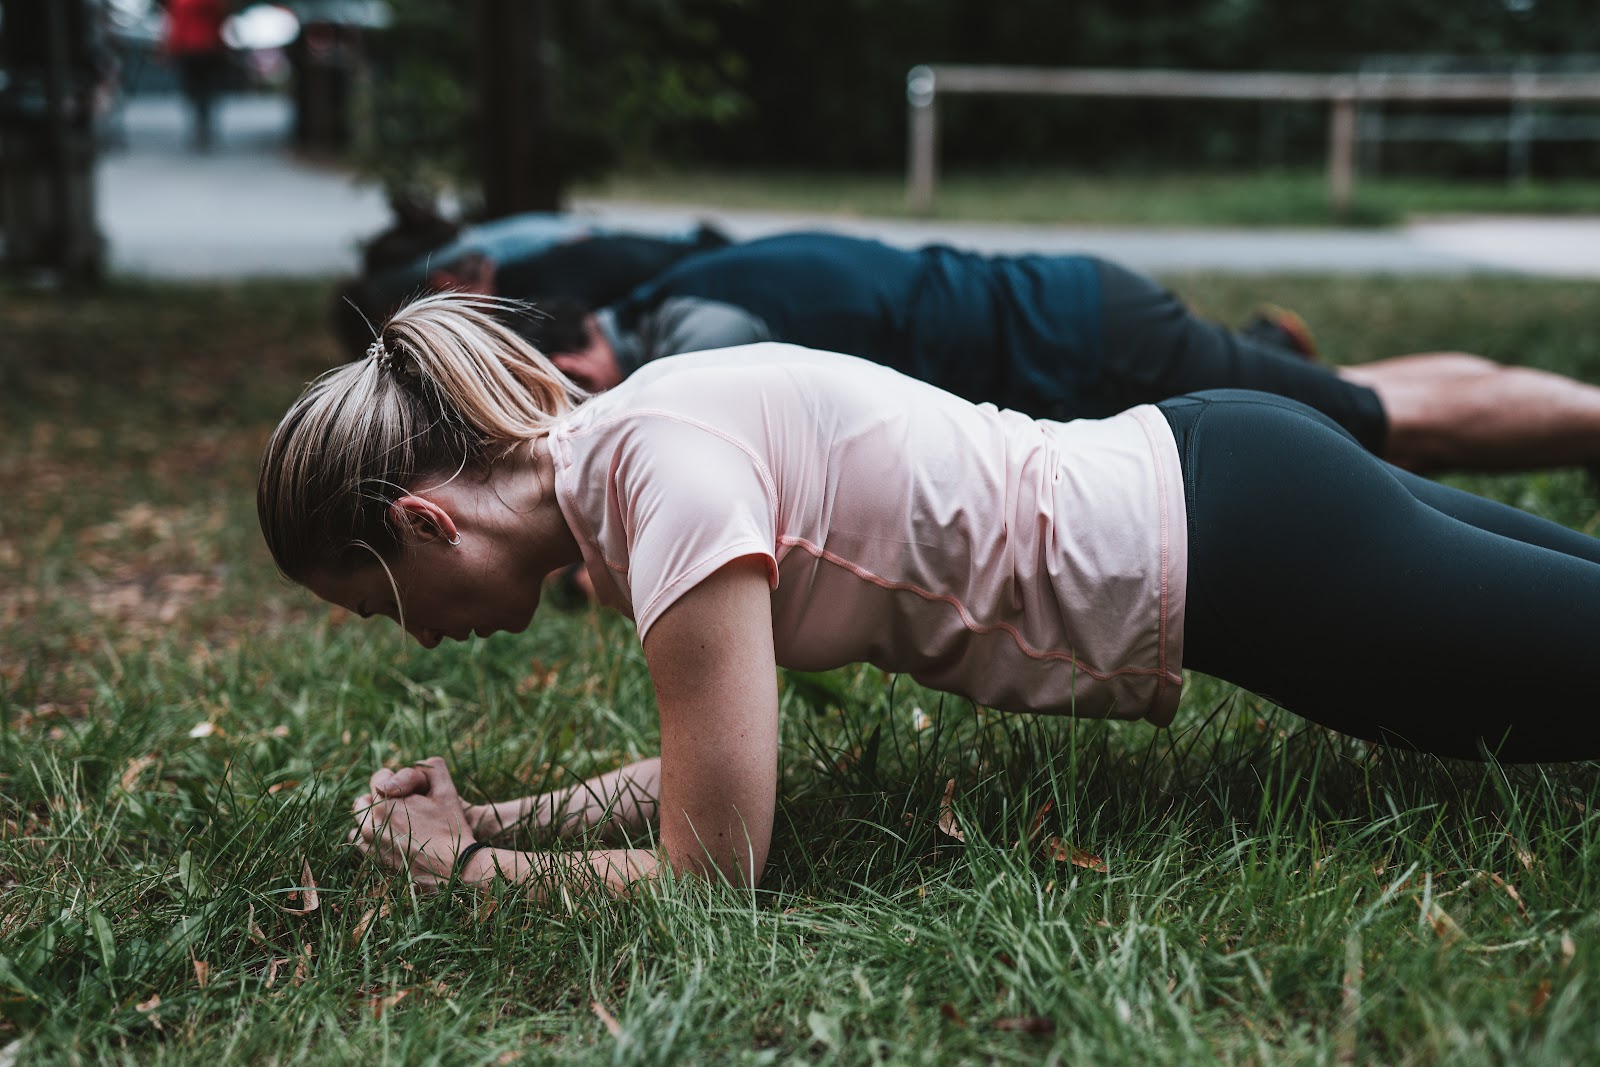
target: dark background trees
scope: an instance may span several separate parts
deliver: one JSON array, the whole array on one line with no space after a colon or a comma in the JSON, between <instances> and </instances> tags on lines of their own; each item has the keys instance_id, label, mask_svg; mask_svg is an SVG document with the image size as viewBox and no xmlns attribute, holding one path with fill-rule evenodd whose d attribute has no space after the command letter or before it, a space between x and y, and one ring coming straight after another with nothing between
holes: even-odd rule
<instances>
[{"instance_id":1,"label":"dark background trees","mask_svg":"<svg viewBox=\"0 0 1600 1067\"><path fill-rule=\"evenodd\" d=\"M574 180L651 159L682 157L685 130L717 128L749 107L741 83L745 70L738 54L725 42L720 20L739 0L394 0L395 23L368 44L373 67L372 132L365 155L367 166L391 187L427 191L450 185L476 190L487 166L507 167L493 142L507 119L498 86L510 84L540 97L522 110L538 154L530 181L559 189ZM511 52L524 56L537 70L513 70L514 82L496 82L491 67ZM494 39L494 18L535 39L509 43Z\"/></svg>"},{"instance_id":2,"label":"dark background trees","mask_svg":"<svg viewBox=\"0 0 1600 1067\"><path fill-rule=\"evenodd\" d=\"M893 169L903 166L905 147L904 75L912 65L929 62L1211 69L1346 70L1373 54L1444 54L1488 60L1532 54L1551 59L1600 50L1600 23L1587 0L1352 0L1339 4L1288 4L1259 0L1005 0L813 0L799 5L744 0L541 0L548 36L542 46L549 93L545 161L561 182L641 163L823 169ZM952 99L943 110L942 157L951 166L1063 163L1088 167L1292 165L1320 162L1327 121L1320 107L1285 104L1207 105L1203 112L1184 102L969 99ZM375 156L387 171L468 173L481 118L472 95L476 59L470 20L446 0L396 0L398 22L381 48L386 60L375 97L379 131ZM1454 146L1426 155L1436 168L1471 174L1504 166L1503 148ZM1542 147L1543 172L1593 171L1595 152L1587 144Z\"/></svg>"}]
</instances>

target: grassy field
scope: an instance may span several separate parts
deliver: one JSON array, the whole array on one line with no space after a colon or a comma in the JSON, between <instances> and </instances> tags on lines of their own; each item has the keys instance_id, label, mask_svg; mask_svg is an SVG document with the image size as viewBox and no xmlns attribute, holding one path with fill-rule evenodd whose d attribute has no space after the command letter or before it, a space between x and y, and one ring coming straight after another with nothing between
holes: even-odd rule
<instances>
[{"instance_id":1,"label":"grassy field","mask_svg":"<svg viewBox=\"0 0 1600 1067\"><path fill-rule=\"evenodd\" d=\"M376 765L444 753L474 798L549 786L652 752L656 734L648 681L631 627L602 613L546 614L527 634L421 652L388 624L362 624L278 580L258 539L251 500L256 452L300 383L338 358L322 327L322 286L128 287L77 300L0 293L0 1016L0 1063L876 1063L1580 1063L1600 1047L1600 785L1592 765L1508 769L1447 763L1345 741L1207 678L1192 677L1175 729L995 715L867 669L783 679L782 793L773 859L760 892L669 882L620 904L574 884L546 907L505 892L418 897L343 846L351 799ZM1332 354L1357 361L1410 349L1459 346L1600 380L1600 305L1593 286L1520 280L1172 278L1208 314L1236 321L1260 298L1302 310ZM1578 471L1461 482L1589 532L1600 532L1600 497ZM1593 711L1529 707L1530 717Z\"/></svg>"},{"instance_id":2,"label":"grassy field","mask_svg":"<svg viewBox=\"0 0 1600 1067\"><path fill-rule=\"evenodd\" d=\"M1600 181L1477 181L1382 177L1360 180L1350 212L1341 221L1329 213L1326 175L1321 171L1161 172L1111 173L1030 168L976 172L955 171L942 176L934 216L941 219L1090 225L1181 226L1263 226L1396 225L1413 216L1499 213L1600 214ZM617 177L576 190L578 196L710 205L727 208L887 217L907 217L904 176L894 174L668 172Z\"/></svg>"}]
</instances>

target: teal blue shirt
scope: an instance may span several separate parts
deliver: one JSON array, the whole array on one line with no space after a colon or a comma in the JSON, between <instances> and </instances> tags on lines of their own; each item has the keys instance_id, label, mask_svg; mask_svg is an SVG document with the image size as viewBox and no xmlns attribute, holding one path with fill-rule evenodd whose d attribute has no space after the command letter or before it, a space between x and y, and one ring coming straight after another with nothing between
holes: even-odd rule
<instances>
[{"instance_id":1,"label":"teal blue shirt","mask_svg":"<svg viewBox=\"0 0 1600 1067\"><path fill-rule=\"evenodd\" d=\"M869 358L977 402L988 401L1041 417L1074 418L1078 392L1099 378L1102 329L1099 278L1093 258L1082 256L988 256L936 245L909 252L872 240L827 233L794 233L737 244L688 259L635 291L603 317L627 372L653 358L730 343L727 308L720 309L714 340L698 340L685 305L728 305L750 316L752 340L766 338Z\"/></svg>"}]
</instances>

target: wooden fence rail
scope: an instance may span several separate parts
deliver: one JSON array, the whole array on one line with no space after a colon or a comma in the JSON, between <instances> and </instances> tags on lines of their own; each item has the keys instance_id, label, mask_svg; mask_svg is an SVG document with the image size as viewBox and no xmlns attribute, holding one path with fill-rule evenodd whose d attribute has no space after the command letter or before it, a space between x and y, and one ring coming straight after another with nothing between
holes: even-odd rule
<instances>
[{"instance_id":1,"label":"wooden fence rail","mask_svg":"<svg viewBox=\"0 0 1600 1067\"><path fill-rule=\"evenodd\" d=\"M1075 68L1053 69L949 65L924 65L913 68L907 75L907 97L910 110L907 200L913 212L931 213L937 188L938 97L949 93L1143 98L1326 101L1330 106L1328 173L1330 206L1340 216L1348 209L1355 186L1356 113L1360 103L1398 101L1510 102L1600 102L1600 72L1487 74L1409 73L1320 74L1277 72L1214 72Z\"/></svg>"}]
</instances>

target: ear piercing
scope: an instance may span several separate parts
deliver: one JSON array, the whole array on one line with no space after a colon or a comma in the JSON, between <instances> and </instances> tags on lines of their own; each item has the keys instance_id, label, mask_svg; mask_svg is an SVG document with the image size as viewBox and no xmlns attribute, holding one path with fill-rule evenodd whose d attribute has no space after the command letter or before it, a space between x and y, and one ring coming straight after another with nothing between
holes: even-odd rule
<instances>
[{"instance_id":1,"label":"ear piercing","mask_svg":"<svg viewBox=\"0 0 1600 1067\"><path fill-rule=\"evenodd\" d=\"M462 542L459 532L452 538L447 540L446 542L449 546L454 547L459 546Z\"/></svg>"}]
</instances>

